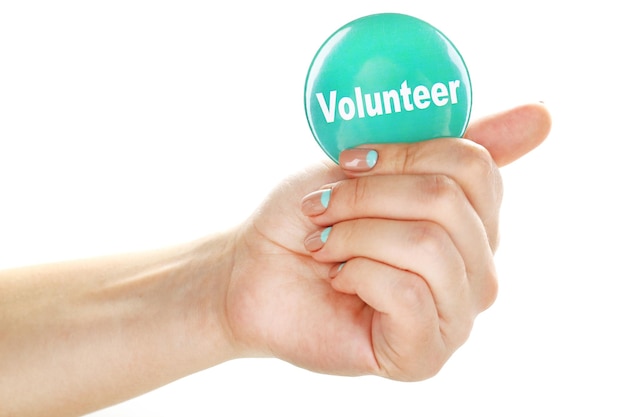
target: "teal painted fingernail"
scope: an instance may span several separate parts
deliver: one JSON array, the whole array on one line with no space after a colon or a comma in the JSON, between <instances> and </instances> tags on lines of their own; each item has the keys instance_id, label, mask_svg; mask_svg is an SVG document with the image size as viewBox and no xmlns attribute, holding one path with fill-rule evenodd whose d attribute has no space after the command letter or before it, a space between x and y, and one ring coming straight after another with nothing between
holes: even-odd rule
<instances>
[{"instance_id":1,"label":"teal painted fingernail","mask_svg":"<svg viewBox=\"0 0 626 417\"><path fill-rule=\"evenodd\" d=\"M373 150L370 150L367 154L366 158L366 162L369 168L372 168L377 163L378 155L377 151Z\"/></svg>"},{"instance_id":2,"label":"teal painted fingernail","mask_svg":"<svg viewBox=\"0 0 626 417\"><path fill-rule=\"evenodd\" d=\"M329 273L329 277L332 279L336 277L341 271L343 268L345 264L345 262L341 263L342 264L337 265L330 269Z\"/></svg>"},{"instance_id":3,"label":"teal painted fingernail","mask_svg":"<svg viewBox=\"0 0 626 417\"><path fill-rule=\"evenodd\" d=\"M331 189L327 189L322 192L320 199L321 199L321 203L324 208L327 208L328 206L331 194Z\"/></svg>"},{"instance_id":4,"label":"teal painted fingernail","mask_svg":"<svg viewBox=\"0 0 626 417\"><path fill-rule=\"evenodd\" d=\"M331 231L332 227L326 227L322 232L320 236L320 239L322 243L326 243L327 240Z\"/></svg>"}]
</instances>

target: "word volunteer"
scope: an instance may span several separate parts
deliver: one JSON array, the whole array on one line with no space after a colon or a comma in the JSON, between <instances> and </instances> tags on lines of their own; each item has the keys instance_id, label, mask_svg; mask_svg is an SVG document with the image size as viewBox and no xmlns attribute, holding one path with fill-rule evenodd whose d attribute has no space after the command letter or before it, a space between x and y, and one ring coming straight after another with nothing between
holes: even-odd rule
<instances>
[{"instance_id":1,"label":"word volunteer","mask_svg":"<svg viewBox=\"0 0 626 417\"><path fill-rule=\"evenodd\" d=\"M404 111L410 112L416 109L421 110L427 109L432 103L439 108L449 103L453 105L458 103L457 90L460 86L460 80L449 81L447 85L441 82L434 83L430 89L423 85L419 85L412 89L407 84L406 80L401 83L399 90L393 90L363 94L360 86L354 88L354 97L341 97L337 102L337 90L330 91L328 102L323 93L316 93L317 100L327 123L334 123L337 111L342 120L351 121L355 116L359 118L379 116L385 114L398 113Z\"/></svg>"}]
</instances>

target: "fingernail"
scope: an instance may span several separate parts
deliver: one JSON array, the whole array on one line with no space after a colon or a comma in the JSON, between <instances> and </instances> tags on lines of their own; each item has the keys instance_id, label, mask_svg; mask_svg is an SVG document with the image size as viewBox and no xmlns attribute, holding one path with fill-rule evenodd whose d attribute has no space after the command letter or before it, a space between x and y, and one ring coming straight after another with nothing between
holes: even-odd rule
<instances>
[{"instance_id":1,"label":"fingernail","mask_svg":"<svg viewBox=\"0 0 626 417\"><path fill-rule=\"evenodd\" d=\"M309 251L316 251L322 248L326 242L328 238L331 231L332 227L328 227L323 230L314 233L305 239L304 246Z\"/></svg>"},{"instance_id":2,"label":"fingernail","mask_svg":"<svg viewBox=\"0 0 626 417\"><path fill-rule=\"evenodd\" d=\"M302 212L307 216L311 216L318 215L324 212L328 207L330 199L331 193L331 189L324 189L311 193L305 197L302 201L301 208Z\"/></svg>"},{"instance_id":3,"label":"fingernail","mask_svg":"<svg viewBox=\"0 0 626 417\"><path fill-rule=\"evenodd\" d=\"M342 263L341 263L332 267L329 272L329 278L333 279L334 278L340 273L343 268L345 264L345 262L344 262Z\"/></svg>"},{"instance_id":4,"label":"fingernail","mask_svg":"<svg viewBox=\"0 0 626 417\"><path fill-rule=\"evenodd\" d=\"M359 148L354 148L352 149L347 149L340 154L339 163L341 167L347 170L359 172L371 170L376 165L378 158L378 154L376 150Z\"/></svg>"}]
</instances>

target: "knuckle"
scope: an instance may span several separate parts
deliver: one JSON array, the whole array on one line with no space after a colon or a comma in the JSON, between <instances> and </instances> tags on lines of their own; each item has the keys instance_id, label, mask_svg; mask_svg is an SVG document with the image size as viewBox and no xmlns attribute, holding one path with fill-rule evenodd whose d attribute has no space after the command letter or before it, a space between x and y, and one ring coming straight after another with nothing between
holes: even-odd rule
<instances>
[{"instance_id":1,"label":"knuckle","mask_svg":"<svg viewBox=\"0 0 626 417\"><path fill-rule=\"evenodd\" d=\"M488 174L496 169L495 163L492 158L490 153L485 147L470 141L465 141L463 146L457 148L460 154L458 157L464 165L469 167L477 174Z\"/></svg>"},{"instance_id":2,"label":"knuckle","mask_svg":"<svg viewBox=\"0 0 626 417\"><path fill-rule=\"evenodd\" d=\"M437 375L442 369L445 364L450 357L442 351L440 351L436 354L432 355L431 360L428 362L430 366L425 367L422 375L422 379L429 379Z\"/></svg>"},{"instance_id":3,"label":"knuckle","mask_svg":"<svg viewBox=\"0 0 626 417\"><path fill-rule=\"evenodd\" d=\"M447 241L445 232L440 226L435 223L424 221L412 222L408 228L407 226L407 239L409 247L419 247L421 252L426 256L439 257L444 249L445 245Z\"/></svg>"},{"instance_id":4,"label":"knuckle","mask_svg":"<svg viewBox=\"0 0 626 417\"><path fill-rule=\"evenodd\" d=\"M454 336L448 339L449 346L452 350L456 350L461 346L469 339L474 323L474 319L470 313L458 318L458 323L456 323Z\"/></svg>"},{"instance_id":5,"label":"knuckle","mask_svg":"<svg viewBox=\"0 0 626 417\"><path fill-rule=\"evenodd\" d=\"M497 297L499 287L498 282L497 274L494 267L490 267L485 273L483 280L483 285L481 286L480 293L478 297L479 302L478 305L479 312L483 311L490 307L495 301Z\"/></svg>"},{"instance_id":6,"label":"knuckle","mask_svg":"<svg viewBox=\"0 0 626 417\"><path fill-rule=\"evenodd\" d=\"M423 381L434 377L440 372L450 357L450 354L449 350L433 341L433 344L427 348L423 347L418 352L419 358L402 375L396 378L397 379L407 381Z\"/></svg>"},{"instance_id":7,"label":"knuckle","mask_svg":"<svg viewBox=\"0 0 626 417\"><path fill-rule=\"evenodd\" d=\"M498 226L498 218L497 217L493 219L492 218L493 227L492 227L487 230L490 247L492 251L492 254L496 252L499 246L500 242L500 232Z\"/></svg>"},{"instance_id":8,"label":"knuckle","mask_svg":"<svg viewBox=\"0 0 626 417\"><path fill-rule=\"evenodd\" d=\"M441 204L455 205L464 194L460 186L452 179L446 175L438 174L429 176L423 191L423 196L426 200Z\"/></svg>"},{"instance_id":9,"label":"knuckle","mask_svg":"<svg viewBox=\"0 0 626 417\"><path fill-rule=\"evenodd\" d=\"M488 150L484 147L471 141L466 141L465 145L457 148L460 155L458 157L459 161L466 169L467 175L472 178L479 179L486 184L493 185L494 189L497 194L501 193L502 186L502 182L499 169Z\"/></svg>"},{"instance_id":10,"label":"knuckle","mask_svg":"<svg viewBox=\"0 0 626 417\"><path fill-rule=\"evenodd\" d=\"M412 311L419 308L423 304L424 300L432 297L430 290L426 282L420 277L415 277L411 279L403 279L397 280L394 284L394 299L397 303L397 307L404 311Z\"/></svg>"},{"instance_id":11,"label":"knuckle","mask_svg":"<svg viewBox=\"0 0 626 417\"><path fill-rule=\"evenodd\" d=\"M435 175L433 178L432 190L437 198L448 201L448 200L455 201L463 194L463 192L459 184L451 178L445 175Z\"/></svg>"},{"instance_id":12,"label":"knuckle","mask_svg":"<svg viewBox=\"0 0 626 417\"><path fill-rule=\"evenodd\" d=\"M443 340L448 350L454 351L464 344L468 340L474 324L475 316L468 302L468 307L461 312L457 312L454 316L445 318L445 317L439 317L439 330Z\"/></svg>"}]
</instances>

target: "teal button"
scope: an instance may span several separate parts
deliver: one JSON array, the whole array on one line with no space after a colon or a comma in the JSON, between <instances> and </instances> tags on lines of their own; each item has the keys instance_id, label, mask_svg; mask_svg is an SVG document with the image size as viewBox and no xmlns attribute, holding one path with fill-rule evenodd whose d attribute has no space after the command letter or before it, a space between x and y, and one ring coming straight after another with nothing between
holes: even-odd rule
<instances>
[{"instance_id":1,"label":"teal button","mask_svg":"<svg viewBox=\"0 0 626 417\"><path fill-rule=\"evenodd\" d=\"M435 27L417 18L403 14L385 13L362 17L343 26L330 36L316 53L308 71L305 84L305 110L310 129L322 149L336 162L342 150L370 143L416 142L441 137L462 137L469 122L472 99L470 76L462 57L450 40Z\"/></svg>"}]
</instances>

